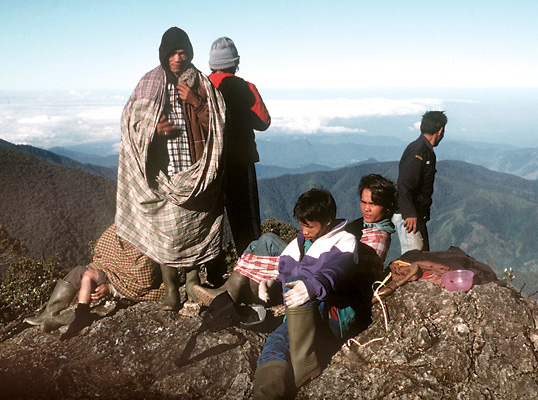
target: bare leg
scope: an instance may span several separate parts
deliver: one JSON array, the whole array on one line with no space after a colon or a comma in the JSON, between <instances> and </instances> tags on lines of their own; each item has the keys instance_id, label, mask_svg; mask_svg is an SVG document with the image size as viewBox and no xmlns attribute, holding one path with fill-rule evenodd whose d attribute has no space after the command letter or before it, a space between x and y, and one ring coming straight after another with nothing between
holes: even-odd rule
<instances>
[{"instance_id":1,"label":"bare leg","mask_svg":"<svg viewBox=\"0 0 538 400\"><path fill-rule=\"evenodd\" d=\"M61 335L60 339L63 340L69 339L75 336L83 329L91 324L91 320L89 306L91 299L91 295L96 286L99 276L99 271L90 269L88 269L84 274L81 281L81 286L78 297L78 305L75 311L75 317L65 333Z\"/></svg>"},{"instance_id":2,"label":"bare leg","mask_svg":"<svg viewBox=\"0 0 538 400\"><path fill-rule=\"evenodd\" d=\"M84 274L81 281L81 287L79 291L78 298L78 304L89 304L91 300L91 295L96 286L98 280L99 274L98 270L88 269Z\"/></svg>"}]
</instances>

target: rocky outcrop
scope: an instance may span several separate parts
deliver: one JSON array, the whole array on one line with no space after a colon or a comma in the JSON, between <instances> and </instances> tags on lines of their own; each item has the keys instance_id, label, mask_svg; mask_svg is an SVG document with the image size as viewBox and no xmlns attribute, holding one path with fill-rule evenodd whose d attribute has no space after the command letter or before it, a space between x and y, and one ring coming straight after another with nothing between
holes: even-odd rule
<instances>
[{"instance_id":1,"label":"rocky outcrop","mask_svg":"<svg viewBox=\"0 0 538 400\"><path fill-rule=\"evenodd\" d=\"M538 399L538 305L536 301L524 298L511 289L491 284L476 287L467 293L450 293L430 282L417 282L408 284L386 299L389 322L386 332L380 305L374 305L374 323L356 338L361 345L354 343L343 346L320 376L299 391L296 399ZM78 336L68 341L59 341L60 332L47 335L34 328L5 332L0 347L0 399L63 399L78 398L137 399L249 399L252 395L252 381L256 363L265 339L266 333L232 328L216 333L208 331L196 334L202 322L197 307L191 304L175 315L161 313L156 303L142 303L123 309L113 308L113 302L93 309L103 315ZM367 344L371 339L382 338Z\"/></svg>"},{"instance_id":2,"label":"rocky outcrop","mask_svg":"<svg viewBox=\"0 0 538 400\"><path fill-rule=\"evenodd\" d=\"M467 293L447 291L432 283L426 282L416 282L407 284L386 301L390 322L386 333L378 305L374 311L374 323L356 339L363 344L380 336L385 339L362 346L353 343L337 353L322 376L303 389L298 398L395 399L504 399L538 399L538 305L536 301L523 298L513 290L492 284L477 286Z\"/></svg>"}]
</instances>

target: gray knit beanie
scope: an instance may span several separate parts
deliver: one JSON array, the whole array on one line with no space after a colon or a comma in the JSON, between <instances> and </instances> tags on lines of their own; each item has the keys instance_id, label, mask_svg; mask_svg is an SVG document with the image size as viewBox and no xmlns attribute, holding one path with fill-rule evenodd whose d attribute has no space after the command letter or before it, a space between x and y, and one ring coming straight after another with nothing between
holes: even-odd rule
<instances>
[{"instance_id":1,"label":"gray knit beanie","mask_svg":"<svg viewBox=\"0 0 538 400\"><path fill-rule=\"evenodd\" d=\"M212 70L219 70L231 68L237 66L240 58L237 50L234 43L230 38L226 37L221 37L214 41L211 47L210 54L209 65Z\"/></svg>"}]
</instances>

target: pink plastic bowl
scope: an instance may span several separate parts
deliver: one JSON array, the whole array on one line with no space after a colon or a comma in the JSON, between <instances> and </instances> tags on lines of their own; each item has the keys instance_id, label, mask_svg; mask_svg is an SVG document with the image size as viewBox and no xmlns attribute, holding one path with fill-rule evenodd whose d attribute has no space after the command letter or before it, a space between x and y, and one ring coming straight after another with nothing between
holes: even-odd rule
<instances>
[{"instance_id":1,"label":"pink plastic bowl","mask_svg":"<svg viewBox=\"0 0 538 400\"><path fill-rule=\"evenodd\" d=\"M455 270L444 273L441 277L441 279L445 288L450 291L467 291L472 288L474 274L472 271L466 270Z\"/></svg>"}]
</instances>

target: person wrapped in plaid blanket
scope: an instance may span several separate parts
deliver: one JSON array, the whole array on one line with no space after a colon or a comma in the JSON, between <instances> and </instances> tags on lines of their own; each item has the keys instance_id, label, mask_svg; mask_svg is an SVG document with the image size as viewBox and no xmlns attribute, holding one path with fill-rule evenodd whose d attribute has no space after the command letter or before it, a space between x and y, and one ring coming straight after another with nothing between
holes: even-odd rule
<instances>
[{"instance_id":1,"label":"person wrapped in plaid blanket","mask_svg":"<svg viewBox=\"0 0 538 400\"><path fill-rule=\"evenodd\" d=\"M394 227L391 222L391 217L396 207L396 190L392 182L380 175L372 174L361 177L358 188L358 195L360 199L360 206L363 217L348 223L344 229L358 238L359 268L363 271L365 295L371 294L371 283L382 274L384 264L391 242L391 234L395 232ZM266 279L275 279L278 273L279 256L288 244L273 233L265 233L259 239L252 242L238 260L227 282L216 290L198 285L193 287L200 304L208 306L213 299L221 293L227 290L236 303L262 303L258 296L259 283Z\"/></svg>"},{"instance_id":2,"label":"person wrapped in plaid blanket","mask_svg":"<svg viewBox=\"0 0 538 400\"><path fill-rule=\"evenodd\" d=\"M199 282L198 271L201 265L208 266L208 276L212 276L213 266L221 251L222 225L224 206L223 178L224 174L224 130L226 111L224 99L208 78L192 64L193 48L187 33L173 26L163 34L159 51L160 64L142 77L124 108L121 121L122 135L118 171L116 222L118 235L160 264L166 292L161 310L177 311L180 305L178 268L183 268L187 277L186 288L189 298L194 300L193 285Z\"/></svg>"},{"instance_id":3,"label":"person wrapped in plaid blanket","mask_svg":"<svg viewBox=\"0 0 538 400\"><path fill-rule=\"evenodd\" d=\"M116 233L116 226L113 224L104 232L95 244L93 260L90 264L75 267L63 278L58 281L44 311L38 316L24 319L27 323L41 327L43 331L49 332L65 325L70 325L68 329L60 338L65 339L75 335L82 329L91 323L90 312L89 308L91 300L98 300L110 294L117 298L136 302L141 301L157 301L164 295L164 289L159 271L159 264L141 253L128 242L119 237ZM70 310L60 313L69 307L78 291L78 304L74 314Z\"/></svg>"}]
</instances>

